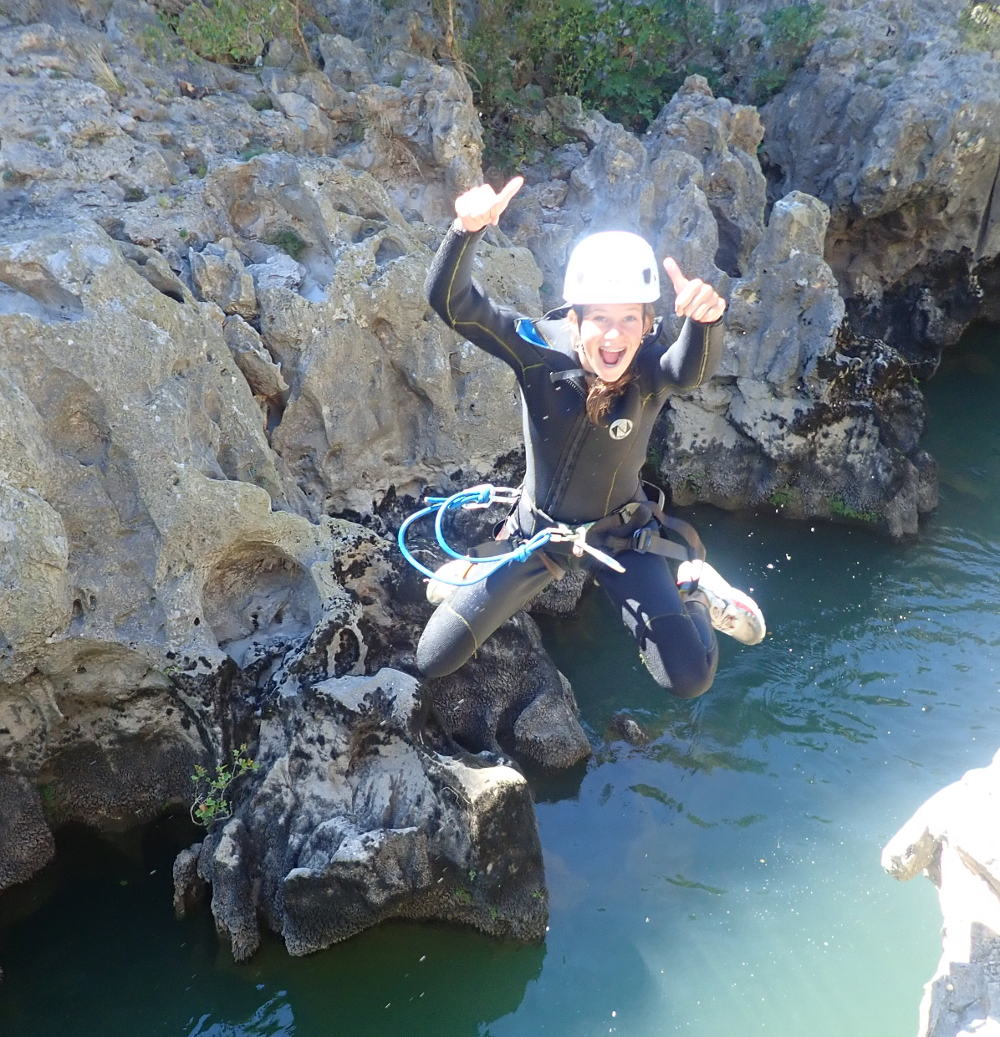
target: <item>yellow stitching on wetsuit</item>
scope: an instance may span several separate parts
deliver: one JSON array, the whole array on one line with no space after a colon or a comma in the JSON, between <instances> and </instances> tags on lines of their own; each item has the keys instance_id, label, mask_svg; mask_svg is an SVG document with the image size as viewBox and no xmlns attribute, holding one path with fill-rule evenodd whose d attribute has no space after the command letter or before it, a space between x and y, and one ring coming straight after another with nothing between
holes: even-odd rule
<instances>
[{"instance_id":1,"label":"yellow stitching on wetsuit","mask_svg":"<svg viewBox=\"0 0 1000 1037\"><path fill-rule=\"evenodd\" d=\"M530 368L525 365L514 351L498 334L488 327L474 321L453 321L452 325L456 330L460 327L472 327L480 330L492 338L512 357L522 374ZM538 364L529 365L532 367L545 366L539 362Z\"/></svg>"},{"instance_id":2,"label":"yellow stitching on wetsuit","mask_svg":"<svg viewBox=\"0 0 1000 1037\"><path fill-rule=\"evenodd\" d=\"M708 357L708 332L713 325L702 325L702 342L701 346L702 350L702 360L700 369L695 386L700 386L703 380Z\"/></svg>"},{"instance_id":3,"label":"yellow stitching on wetsuit","mask_svg":"<svg viewBox=\"0 0 1000 1037\"><path fill-rule=\"evenodd\" d=\"M465 617L451 607L450 602L443 603L449 612L461 620L469 631L474 646L473 653L477 652L480 645L476 637L474 630Z\"/></svg>"},{"instance_id":4,"label":"yellow stitching on wetsuit","mask_svg":"<svg viewBox=\"0 0 1000 1037\"><path fill-rule=\"evenodd\" d=\"M453 266L450 281L449 279L445 300L445 305L448 316L449 323L455 325L455 320L451 308L451 301L453 294L454 281L457 276L458 271L465 253L471 242L471 236L466 236L463 241L461 250Z\"/></svg>"},{"instance_id":5,"label":"yellow stitching on wetsuit","mask_svg":"<svg viewBox=\"0 0 1000 1037\"><path fill-rule=\"evenodd\" d=\"M498 335L491 329L475 321L459 321L454 317L451 307L451 302L453 295L454 282L466 250L471 243L472 236L468 235L463 242L461 250L454 264L445 297L445 306L449 322L456 331L459 326L465 326L477 328L491 337L514 359L522 374L536 367L548 367L541 361L535 364L525 365L510 346ZM554 348L545 335L539 331L549 349Z\"/></svg>"},{"instance_id":6,"label":"yellow stitching on wetsuit","mask_svg":"<svg viewBox=\"0 0 1000 1037\"><path fill-rule=\"evenodd\" d=\"M452 269L445 296L445 306L448 320L452 327L456 329L460 326L469 326L477 328L486 333L496 341L514 360L522 374L527 369L516 354L506 342L490 329L474 321L460 321L456 319L452 311L451 304L454 288L454 283L465 253L472 241L472 236L470 235L463 240L461 249ZM540 364L536 366L545 366Z\"/></svg>"},{"instance_id":7,"label":"yellow stitching on wetsuit","mask_svg":"<svg viewBox=\"0 0 1000 1037\"><path fill-rule=\"evenodd\" d=\"M603 514L605 515L609 514L609 507L610 501L620 468L624 462L624 457L622 460L613 472L611 482L605 502Z\"/></svg>"}]
</instances>

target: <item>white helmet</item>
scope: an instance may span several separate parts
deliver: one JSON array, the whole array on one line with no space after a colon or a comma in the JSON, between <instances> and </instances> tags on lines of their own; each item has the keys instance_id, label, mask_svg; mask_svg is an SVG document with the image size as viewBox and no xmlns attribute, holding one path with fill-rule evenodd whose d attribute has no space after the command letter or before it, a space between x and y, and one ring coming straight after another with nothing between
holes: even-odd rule
<instances>
[{"instance_id":1,"label":"white helmet","mask_svg":"<svg viewBox=\"0 0 1000 1037\"><path fill-rule=\"evenodd\" d=\"M608 303L653 303L660 297L658 268L653 250L643 238L630 232L618 231L607 231L593 234L580 241L571 252L565 273L563 294L566 302L573 305Z\"/></svg>"}]
</instances>

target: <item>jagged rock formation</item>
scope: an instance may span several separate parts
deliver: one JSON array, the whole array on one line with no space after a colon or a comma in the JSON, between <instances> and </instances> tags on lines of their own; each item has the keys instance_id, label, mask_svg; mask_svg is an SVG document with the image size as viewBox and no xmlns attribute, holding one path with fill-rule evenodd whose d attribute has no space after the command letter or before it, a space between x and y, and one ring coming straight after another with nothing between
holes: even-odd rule
<instances>
[{"instance_id":1,"label":"jagged rock formation","mask_svg":"<svg viewBox=\"0 0 1000 1037\"><path fill-rule=\"evenodd\" d=\"M219 932L229 940L235 960L245 960L257 950L261 920L281 936L291 954L312 953L387 918L435 918L467 923L495 935L534 940L542 938L547 914L547 898L530 794L523 776L511 767L481 759L444 756L422 745L423 709L417 680L398 671L382 670L371 677L344 677L318 681L302 694L272 707L261 722L257 758L260 769L234 817L216 825L205 842L180 856L175 866L175 908L185 914L211 884L211 909Z\"/></svg>"},{"instance_id":2,"label":"jagged rock formation","mask_svg":"<svg viewBox=\"0 0 1000 1037\"><path fill-rule=\"evenodd\" d=\"M498 428L517 426L516 397L497 373L428 318L421 290L432 230L406 221L373 175L337 161L276 153L241 159L225 150L246 144L247 124L273 129L279 147L306 148L299 123L243 101L237 86L218 100L218 114L176 143L184 115L153 99L178 89L168 74L138 67L137 55L124 49L119 90L111 89L107 68L78 56L99 37L68 37L45 25L0 32L8 109L1 140L6 204L0 228L0 398L0 757L4 762L0 886L22 882L53 853L51 826L76 819L103 829L125 828L189 800L194 763L210 765L245 739L256 747L261 703L286 720L317 684L409 662L421 618L417 580L399 570L382 535L329 517L331 511L368 513L393 485L401 494L487 472L497 458ZM428 784L419 804L401 800L394 828L426 834L457 789L474 786L450 831L463 850L429 846L429 859L486 871L496 848L487 837L504 814L517 818L517 838L504 850L536 892L542 878L526 788L500 764L439 761L414 747L415 759L449 781ZM439 904L441 889L397 891L392 913L463 919L493 932L536 936L545 896L524 897L497 871L487 899ZM508 664L503 719L519 729L534 761L561 765L566 747L547 757L548 721L532 725L534 699L552 694L529 668ZM502 248L493 267L529 296L534 271L523 252ZM589 751L568 699L561 717L579 756ZM359 902L373 897L386 872L372 869L371 886L349 885ZM202 71L231 85L257 81L205 65ZM277 905L260 905L270 926L289 931ZM42 98L62 107L62 121L43 120ZM165 171L161 180L137 167L137 156ZM314 939L328 943L352 930L341 928ZM119 183L129 170L143 188ZM242 868L263 866L245 851ZM415 720L397 736L414 739Z\"/></svg>"},{"instance_id":3,"label":"jagged rock formation","mask_svg":"<svg viewBox=\"0 0 1000 1037\"><path fill-rule=\"evenodd\" d=\"M925 374L935 368L943 349L954 342L973 320L1000 318L995 292L1000 251L1000 195L997 190L1000 149L1000 75L995 52L977 48L962 21L963 6L935 4L933 0L871 1L832 9L805 63L778 96L761 110L767 133L765 152L779 194L794 188L818 196L832 209L825 253L848 303L855 329L886 341Z\"/></svg>"},{"instance_id":4,"label":"jagged rock formation","mask_svg":"<svg viewBox=\"0 0 1000 1037\"><path fill-rule=\"evenodd\" d=\"M896 879L907 880L924 873L937 886L943 918L943 953L934 976L927 982L920 1010L919 1037L945 1037L989 1031L1000 1025L1000 833L995 823L1000 807L1000 752L988 766L967 772L961 779L932 796L892 838L883 850L882 865Z\"/></svg>"},{"instance_id":5,"label":"jagged rock formation","mask_svg":"<svg viewBox=\"0 0 1000 1037\"><path fill-rule=\"evenodd\" d=\"M384 916L446 917L521 936L537 936L544 910L535 832L517 774L494 757L498 747L541 766L570 766L590 752L568 688L544 659L530 619L510 623L463 673L417 691L409 678L415 634L428 612L418 580L391 552L390 529L426 487L450 491L516 467L518 426L514 385L504 369L457 340L428 312L421 283L457 191L480 179L480 132L469 86L456 63L443 59L428 20L402 6L385 16L373 3L325 3L306 46L262 47L260 68L242 72L194 57L140 1L26 0L0 14L0 873L0 889L29 877L52 855L51 827L72 819L106 829L134 825L190 798L190 773L248 740L264 769L241 783L233 817L181 863L178 903L196 891L195 871L217 888L217 920L240 958L252 951L261 923L282 934L295 953L322 946ZM541 114L573 139L536 170L505 224L482 247L481 274L492 293L531 313L554 303L563 256L579 232L625 218L693 273L712 278L731 297L728 349L721 377L699 395L671 401L655 459L677 498L740 506L768 501L792 513L870 522L903 536L934 501L933 463L920 452L921 402L900 346L853 331L833 273L827 203L805 193L800 161L771 152L789 187L770 209L756 152L763 131L756 111L715 96L693 77L640 140L569 99L549 99ZM992 216L967 241L953 225L947 255L993 256ZM338 923L314 905L328 891L357 895ZM971 163L951 162L976 199L984 182ZM519 871L503 871L495 835L510 829L521 838L503 851ZM579 583L550 594L545 608L566 608ZM869 267L885 237L857 235ZM493 876L461 897L461 871ZM423 695L436 705L425 736L418 731ZM387 775L404 765L408 780L395 797ZM833 197L835 238L846 225L838 196ZM238 895L247 881L260 887L248 902ZM354 882L369 867L374 885Z\"/></svg>"}]
</instances>

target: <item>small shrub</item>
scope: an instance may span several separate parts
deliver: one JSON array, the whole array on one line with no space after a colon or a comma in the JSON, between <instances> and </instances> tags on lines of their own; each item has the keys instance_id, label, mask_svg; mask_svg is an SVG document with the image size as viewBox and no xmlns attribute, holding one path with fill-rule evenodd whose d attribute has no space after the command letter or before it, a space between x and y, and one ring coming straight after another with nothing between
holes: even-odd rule
<instances>
[{"instance_id":1,"label":"small shrub","mask_svg":"<svg viewBox=\"0 0 1000 1037\"><path fill-rule=\"evenodd\" d=\"M220 762L211 775L202 765L196 765L191 779L195 786L195 797L190 812L192 821L207 828L216 821L226 819L232 815L227 794L236 780L249 772L259 770L259 764L247 756L248 745L244 744L231 751L230 762Z\"/></svg>"},{"instance_id":2,"label":"small shrub","mask_svg":"<svg viewBox=\"0 0 1000 1037\"><path fill-rule=\"evenodd\" d=\"M959 23L967 43L975 48L992 51L1000 49L1000 3L970 3L960 15Z\"/></svg>"},{"instance_id":3,"label":"small shrub","mask_svg":"<svg viewBox=\"0 0 1000 1037\"><path fill-rule=\"evenodd\" d=\"M508 0L485 0L464 49L464 56L474 70L481 102L489 110L530 82L541 86L546 94L570 94L632 129L642 130L684 78L710 50L713 19L709 6L699 0L650 0L640 5L627 0L610 0L599 4L589 0L539 0L527 6Z\"/></svg>"},{"instance_id":4,"label":"small shrub","mask_svg":"<svg viewBox=\"0 0 1000 1037\"><path fill-rule=\"evenodd\" d=\"M180 60L188 53L177 37L175 30L176 19L170 19L158 11L155 19L143 26L138 36L138 43L145 56L152 61L161 63ZM145 85L151 89L155 89L156 80L144 80Z\"/></svg>"},{"instance_id":5,"label":"small shrub","mask_svg":"<svg viewBox=\"0 0 1000 1037\"><path fill-rule=\"evenodd\" d=\"M754 83L755 102L761 105L785 85L791 75L801 64L809 50L818 37L820 24L825 14L825 5L817 2L799 2L786 7L776 8L765 13L762 17L766 32L767 50L770 60L770 67L755 78Z\"/></svg>"},{"instance_id":6,"label":"small shrub","mask_svg":"<svg viewBox=\"0 0 1000 1037\"><path fill-rule=\"evenodd\" d=\"M294 230L290 228L285 228L275 232L265 239L266 243L281 249L297 262L308 246L308 243Z\"/></svg>"},{"instance_id":7,"label":"small shrub","mask_svg":"<svg viewBox=\"0 0 1000 1037\"><path fill-rule=\"evenodd\" d=\"M297 0L207 0L203 3L196 0L186 6L177 18L175 27L178 35L193 51L206 59L250 65L260 56L266 44L278 38L289 40L300 37L299 6Z\"/></svg>"}]
</instances>

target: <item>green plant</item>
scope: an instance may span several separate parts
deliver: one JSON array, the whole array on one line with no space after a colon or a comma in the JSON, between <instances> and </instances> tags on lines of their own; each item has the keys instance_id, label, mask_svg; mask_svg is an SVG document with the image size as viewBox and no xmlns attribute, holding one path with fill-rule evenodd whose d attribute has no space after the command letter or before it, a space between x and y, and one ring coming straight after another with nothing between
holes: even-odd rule
<instances>
[{"instance_id":1,"label":"green plant","mask_svg":"<svg viewBox=\"0 0 1000 1037\"><path fill-rule=\"evenodd\" d=\"M265 239L266 243L273 245L283 251L297 261L309 245L297 232L290 228L284 228L273 233Z\"/></svg>"},{"instance_id":2,"label":"green plant","mask_svg":"<svg viewBox=\"0 0 1000 1037\"><path fill-rule=\"evenodd\" d=\"M785 7L775 8L762 15L766 38L766 50L769 60L767 69L759 74L754 81L754 98L757 104L762 104L784 86L790 76L801 64L812 45L818 37L820 24L825 14L825 4L806 0Z\"/></svg>"},{"instance_id":3,"label":"green plant","mask_svg":"<svg viewBox=\"0 0 1000 1037\"><path fill-rule=\"evenodd\" d=\"M302 40L300 0L208 0L188 4L177 17L174 27L178 35L194 52L207 59L238 64L250 64L260 56L266 44L276 39Z\"/></svg>"},{"instance_id":4,"label":"green plant","mask_svg":"<svg viewBox=\"0 0 1000 1037\"><path fill-rule=\"evenodd\" d=\"M970 45L978 49L989 50L1000 50L1000 3L990 2L969 3L959 17L959 23L966 41Z\"/></svg>"},{"instance_id":5,"label":"green plant","mask_svg":"<svg viewBox=\"0 0 1000 1037\"><path fill-rule=\"evenodd\" d=\"M476 75L480 105L504 118L504 108L509 114L510 98L529 82L539 85L546 94L571 94L632 129L643 129L689 72L699 70L710 51L713 19L709 6L701 0L650 0L642 4L619 0L596 3L591 0L540 0L525 6L510 0L485 0L462 52Z\"/></svg>"},{"instance_id":6,"label":"green plant","mask_svg":"<svg viewBox=\"0 0 1000 1037\"><path fill-rule=\"evenodd\" d=\"M145 24L138 35L138 43L144 55L153 62L162 63L181 59L186 52L185 48L177 38L174 27L162 13L157 12L155 19ZM156 85L156 80L147 79L143 83L152 90Z\"/></svg>"},{"instance_id":7,"label":"green plant","mask_svg":"<svg viewBox=\"0 0 1000 1037\"><path fill-rule=\"evenodd\" d=\"M786 488L776 490L770 494L769 500L775 507L782 509L787 507L794 503L796 496L795 490Z\"/></svg>"},{"instance_id":8,"label":"green plant","mask_svg":"<svg viewBox=\"0 0 1000 1037\"><path fill-rule=\"evenodd\" d=\"M191 779L195 786L195 796L190 812L192 821L207 828L216 821L225 819L231 816L228 794L231 787L236 780L249 772L259 770L259 764L247 755L248 748L245 743L231 750L229 761L220 761L212 774L201 764L195 766Z\"/></svg>"},{"instance_id":9,"label":"green plant","mask_svg":"<svg viewBox=\"0 0 1000 1037\"><path fill-rule=\"evenodd\" d=\"M854 521L870 524L875 524L879 518L878 512L870 510L861 510L853 508L840 498L833 498L830 503L830 511L832 515Z\"/></svg>"}]
</instances>

